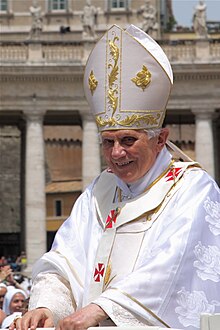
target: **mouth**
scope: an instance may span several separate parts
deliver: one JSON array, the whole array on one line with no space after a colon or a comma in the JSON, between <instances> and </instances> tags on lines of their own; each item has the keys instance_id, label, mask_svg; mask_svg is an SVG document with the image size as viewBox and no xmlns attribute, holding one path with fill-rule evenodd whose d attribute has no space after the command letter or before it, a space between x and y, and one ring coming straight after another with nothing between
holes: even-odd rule
<instances>
[{"instance_id":1,"label":"mouth","mask_svg":"<svg viewBox=\"0 0 220 330\"><path fill-rule=\"evenodd\" d=\"M123 167L131 164L133 161L125 161L127 162L123 161L125 162L116 162L115 165L119 167Z\"/></svg>"}]
</instances>

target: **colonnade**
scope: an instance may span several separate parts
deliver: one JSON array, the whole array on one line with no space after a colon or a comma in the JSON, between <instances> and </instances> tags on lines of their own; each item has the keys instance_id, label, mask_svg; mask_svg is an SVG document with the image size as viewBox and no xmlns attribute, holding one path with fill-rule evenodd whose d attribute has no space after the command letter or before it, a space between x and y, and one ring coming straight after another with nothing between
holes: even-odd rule
<instances>
[{"instance_id":1,"label":"colonnade","mask_svg":"<svg viewBox=\"0 0 220 330\"><path fill-rule=\"evenodd\" d=\"M46 250L46 208L45 185L45 155L44 148L43 125L44 112L33 108L33 111L25 113L27 122L26 129L26 146L25 165L26 169L25 184L25 210L26 218L25 222L26 230L26 248L28 263L27 272L30 272L32 267L35 262ZM82 173L83 186L84 188L91 182L93 178L99 174L101 169L100 158L100 151L96 125L90 115L86 112L81 114L83 126L82 163L83 164ZM213 114L206 111L201 111L198 109L192 109L195 116L195 141L196 159L214 178L214 156L213 135L212 122Z\"/></svg>"},{"instance_id":2,"label":"colonnade","mask_svg":"<svg viewBox=\"0 0 220 330\"><path fill-rule=\"evenodd\" d=\"M43 120L45 112L43 111L33 111L25 113L26 121L26 143L25 166L25 212L26 216L25 223L25 242L28 264L26 271L26 273L30 274L34 263L46 250L46 241L47 237L46 232L46 214L45 175L45 157L43 129ZM82 156L82 165L83 163L82 173L83 189L101 172L101 165L100 150L96 125L95 123L89 114L82 115L83 133Z\"/></svg>"},{"instance_id":3,"label":"colonnade","mask_svg":"<svg viewBox=\"0 0 220 330\"><path fill-rule=\"evenodd\" d=\"M213 124L213 120L215 116L214 108L213 111L208 111L202 107L191 109L195 116L195 149L196 161L213 177L215 177L215 170L214 147Z\"/></svg>"}]
</instances>

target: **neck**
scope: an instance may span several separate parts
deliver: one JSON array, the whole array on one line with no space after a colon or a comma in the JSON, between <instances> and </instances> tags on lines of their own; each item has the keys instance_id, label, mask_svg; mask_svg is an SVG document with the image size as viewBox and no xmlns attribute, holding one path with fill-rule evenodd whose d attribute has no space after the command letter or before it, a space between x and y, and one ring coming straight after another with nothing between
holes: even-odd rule
<instances>
[{"instance_id":1,"label":"neck","mask_svg":"<svg viewBox=\"0 0 220 330\"><path fill-rule=\"evenodd\" d=\"M154 180L161 175L165 169L169 166L172 156L171 155L166 148L165 146L160 153L158 155L154 164L148 172L141 178L135 182L130 184L127 184L118 178L117 179L117 183L119 187L122 191L122 195L126 196L127 197L123 199L128 199L133 198L137 196L143 192L148 186L152 184Z\"/></svg>"}]
</instances>

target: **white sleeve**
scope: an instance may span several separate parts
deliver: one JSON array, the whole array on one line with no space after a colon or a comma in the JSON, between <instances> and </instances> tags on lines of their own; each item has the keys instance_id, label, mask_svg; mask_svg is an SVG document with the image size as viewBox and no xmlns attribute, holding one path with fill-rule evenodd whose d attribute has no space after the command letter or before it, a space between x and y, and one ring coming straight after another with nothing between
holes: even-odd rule
<instances>
[{"instance_id":1,"label":"white sleeve","mask_svg":"<svg viewBox=\"0 0 220 330\"><path fill-rule=\"evenodd\" d=\"M144 320L140 317L131 313L128 309L124 308L115 302L114 302L102 297L97 298L94 303L100 306L108 315L114 324L117 326L146 326L146 325L153 326L154 324L149 321ZM105 323L102 323L101 326L105 326Z\"/></svg>"},{"instance_id":2,"label":"white sleeve","mask_svg":"<svg viewBox=\"0 0 220 330\"><path fill-rule=\"evenodd\" d=\"M54 319L55 326L59 320L73 313L76 307L75 301L71 291L69 283L65 279L60 276L56 274L50 273L42 273L37 276L32 286L29 305L29 310L32 310L36 308L43 307L50 309L53 315Z\"/></svg>"}]
</instances>

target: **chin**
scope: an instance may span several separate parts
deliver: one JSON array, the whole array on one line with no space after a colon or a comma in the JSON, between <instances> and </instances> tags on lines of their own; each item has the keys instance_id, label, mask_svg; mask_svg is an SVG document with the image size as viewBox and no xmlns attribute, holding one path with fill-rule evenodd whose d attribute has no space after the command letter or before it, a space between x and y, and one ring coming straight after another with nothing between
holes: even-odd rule
<instances>
[{"instance_id":1,"label":"chin","mask_svg":"<svg viewBox=\"0 0 220 330\"><path fill-rule=\"evenodd\" d=\"M119 178L127 184L130 184L136 181L137 180L131 177L128 177L125 175L126 176L120 175L115 174L119 177Z\"/></svg>"}]
</instances>

